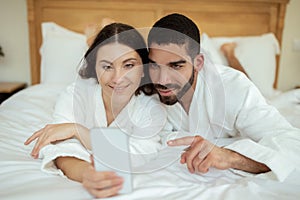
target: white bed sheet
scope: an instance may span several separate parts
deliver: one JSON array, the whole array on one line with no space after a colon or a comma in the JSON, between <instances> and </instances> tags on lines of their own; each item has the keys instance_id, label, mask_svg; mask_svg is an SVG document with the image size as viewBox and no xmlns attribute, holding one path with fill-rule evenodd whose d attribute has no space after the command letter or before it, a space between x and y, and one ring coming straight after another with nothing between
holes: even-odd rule
<instances>
[{"instance_id":1,"label":"white bed sheet","mask_svg":"<svg viewBox=\"0 0 300 200\"><path fill-rule=\"evenodd\" d=\"M93 199L79 183L72 181L60 176L52 175L43 173L40 169L42 161L31 158L30 154L33 144L24 147L23 142L35 131L51 121L51 116L57 96L65 86L53 85L35 85L18 93L0 106L0 178L1 182L0 187L0 199ZM122 195L111 198L112 199L212 199L273 199L300 199L300 167L291 174L284 182L280 182L273 180L270 173L254 176L242 177L229 170L222 171L213 169L208 173L204 175L190 175L185 167L177 161L165 168L149 173L136 174L133 176L134 184L134 192L130 194ZM175 149L167 149L161 152L160 157L140 169L145 170L150 167L155 167L159 168L161 161L178 154Z\"/></svg>"},{"instance_id":2,"label":"white bed sheet","mask_svg":"<svg viewBox=\"0 0 300 200\"><path fill-rule=\"evenodd\" d=\"M270 104L271 104L276 107L281 114L294 126L298 128L300 128L300 89L296 89L285 92L283 92L277 91L274 95L274 96L269 99Z\"/></svg>"}]
</instances>

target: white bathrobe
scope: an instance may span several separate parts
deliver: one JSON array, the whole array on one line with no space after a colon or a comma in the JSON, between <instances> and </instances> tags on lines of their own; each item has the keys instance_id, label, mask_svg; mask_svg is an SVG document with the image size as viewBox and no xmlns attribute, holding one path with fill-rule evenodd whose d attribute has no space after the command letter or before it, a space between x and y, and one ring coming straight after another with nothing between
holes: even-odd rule
<instances>
[{"instance_id":1,"label":"white bathrobe","mask_svg":"<svg viewBox=\"0 0 300 200\"><path fill-rule=\"evenodd\" d=\"M189 114L187 114L179 103L172 106L166 106L168 113L168 119L174 127L174 131L178 131L179 135L174 132L173 137L179 137L191 135L199 135L219 146L224 146L245 156L259 162L266 164L272 171L271 173L280 180L284 180L288 176L295 166L300 164L299 158L300 148L300 131L289 124L279 113L275 108L267 104L264 98L253 84L244 74L225 66L208 64L206 63L201 71L199 72L195 91L189 110ZM237 170L238 173L243 173Z\"/></svg>"},{"instance_id":2,"label":"white bathrobe","mask_svg":"<svg viewBox=\"0 0 300 200\"><path fill-rule=\"evenodd\" d=\"M131 135L129 140L130 144L129 146L131 154L132 166L142 165L151 159L155 157L158 151L162 146L160 139L163 136L160 134L166 134L168 126L166 112L164 108L156 98L145 96L143 93L137 96L132 96L130 101L113 122L108 127L118 127L124 130ZM89 129L97 127L107 127L106 113L101 94L101 86L93 79L86 80L80 79L67 88L60 96L56 104L53 116L54 120L53 123L68 123L73 122L81 124ZM58 156L72 156L90 162L90 152L81 145L78 140L71 139L53 145L51 144L41 149L39 156L42 158L42 170L46 172L63 175L61 171L56 168L53 162Z\"/></svg>"}]
</instances>

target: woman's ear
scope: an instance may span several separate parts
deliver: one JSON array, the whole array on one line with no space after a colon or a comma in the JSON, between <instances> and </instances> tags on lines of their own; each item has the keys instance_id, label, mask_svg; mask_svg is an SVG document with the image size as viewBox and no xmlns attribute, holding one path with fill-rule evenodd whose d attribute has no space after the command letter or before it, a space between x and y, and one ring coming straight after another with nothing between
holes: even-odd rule
<instances>
[{"instance_id":1,"label":"woman's ear","mask_svg":"<svg viewBox=\"0 0 300 200\"><path fill-rule=\"evenodd\" d=\"M203 54L198 54L194 59L194 67L197 72L198 72L203 68L204 62L204 58Z\"/></svg>"}]
</instances>

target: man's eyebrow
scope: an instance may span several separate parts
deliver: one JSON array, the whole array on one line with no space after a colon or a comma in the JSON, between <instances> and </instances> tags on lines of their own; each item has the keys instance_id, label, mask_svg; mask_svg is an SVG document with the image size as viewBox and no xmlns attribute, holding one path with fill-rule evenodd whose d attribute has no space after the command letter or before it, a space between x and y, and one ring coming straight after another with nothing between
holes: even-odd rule
<instances>
[{"instance_id":1,"label":"man's eyebrow","mask_svg":"<svg viewBox=\"0 0 300 200\"><path fill-rule=\"evenodd\" d=\"M184 64L188 61L184 60L180 60L178 61L170 62L169 65L173 65Z\"/></svg>"},{"instance_id":2,"label":"man's eyebrow","mask_svg":"<svg viewBox=\"0 0 300 200\"><path fill-rule=\"evenodd\" d=\"M184 60L178 60L180 61L176 61L168 63L168 65L173 65L184 64L188 61ZM149 62L152 63L156 63L156 62L148 58Z\"/></svg>"}]
</instances>

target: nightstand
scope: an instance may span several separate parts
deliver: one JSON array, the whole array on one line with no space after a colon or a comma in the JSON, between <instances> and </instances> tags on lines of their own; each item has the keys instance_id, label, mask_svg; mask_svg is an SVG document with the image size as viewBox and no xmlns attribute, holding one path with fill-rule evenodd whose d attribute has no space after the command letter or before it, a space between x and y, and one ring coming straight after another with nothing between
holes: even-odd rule
<instances>
[{"instance_id":1,"label":"nightstand","mask_svg":"<svg viewBox=\"0 0 300 200\"><path fill-rule=\"evenodd\" d=\"M26 87L26 83L18 82L0 82L0 104L5 100L17 92L25 88Z\"/></svg>"}]
</instances>

